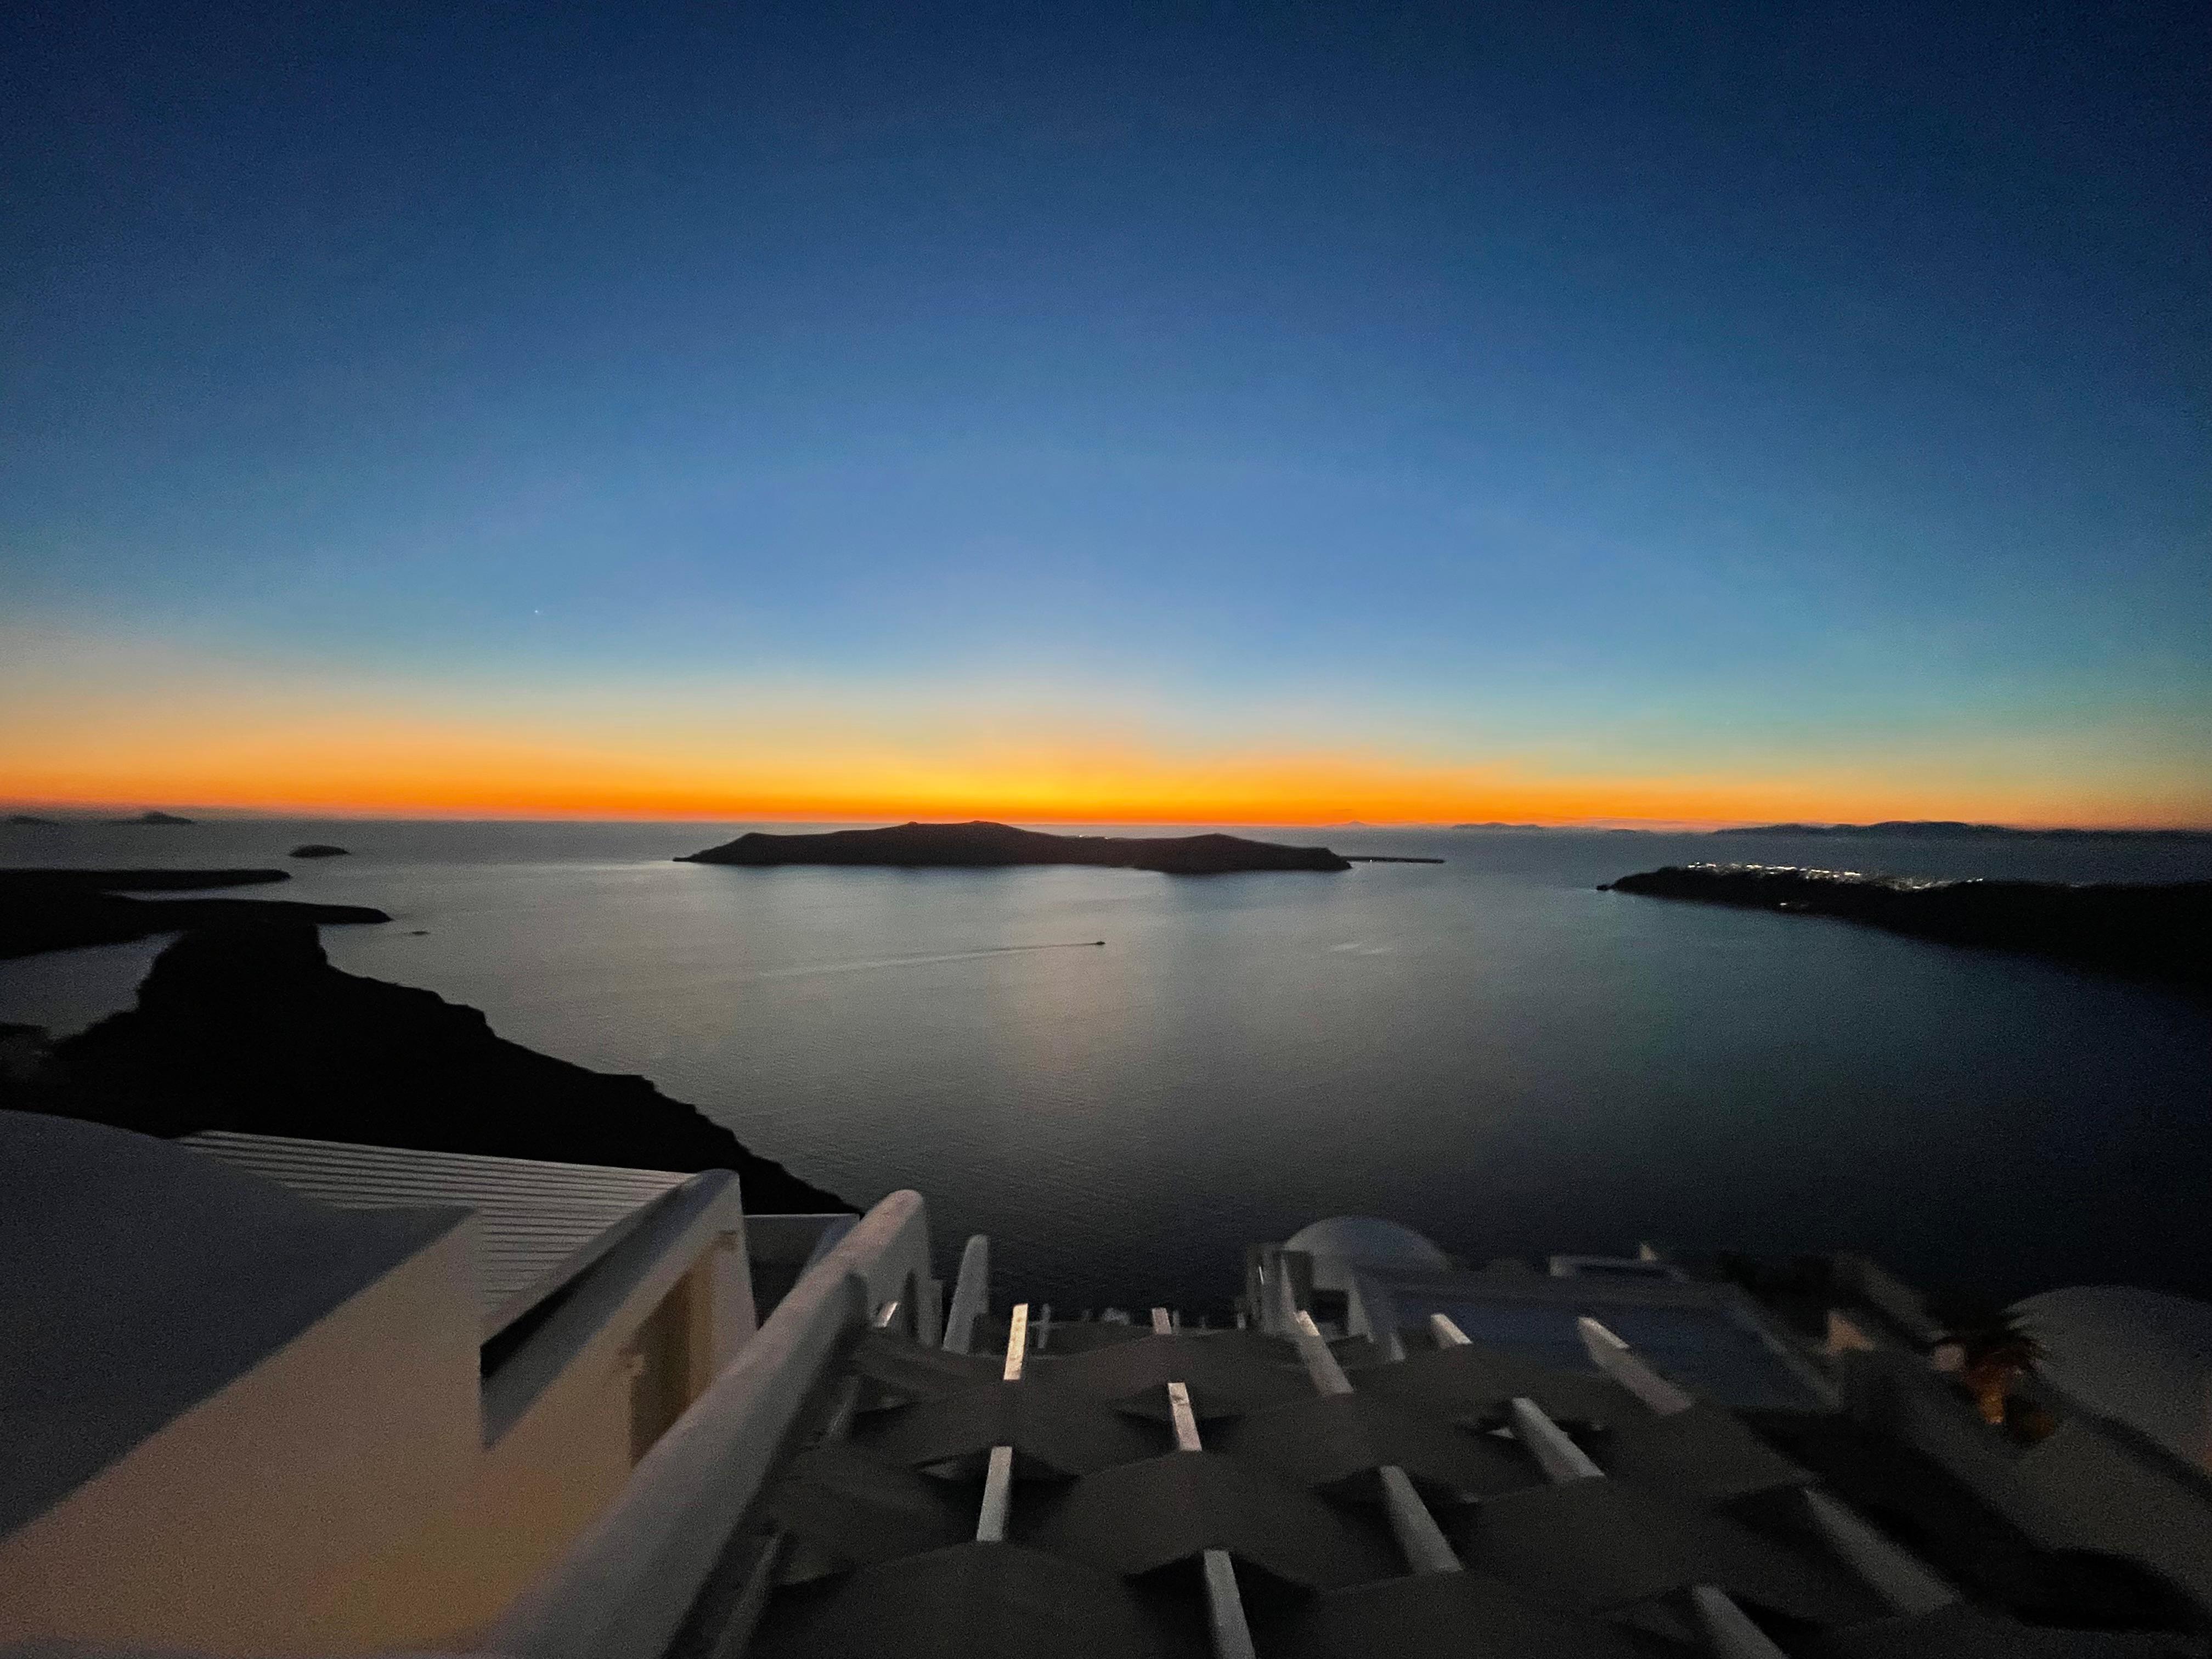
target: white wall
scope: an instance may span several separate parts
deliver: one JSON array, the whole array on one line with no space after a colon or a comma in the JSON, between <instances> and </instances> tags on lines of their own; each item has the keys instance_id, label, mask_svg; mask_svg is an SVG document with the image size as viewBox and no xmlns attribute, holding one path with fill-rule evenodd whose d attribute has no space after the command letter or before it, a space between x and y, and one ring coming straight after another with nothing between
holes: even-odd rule
<instances>
[{"instance_id":1,"label":"white wall","mask_svg":"<svg viewBox=\"0 0 2212 1659\"><path fill-rule=\"evenodd\" d=\"M465 1221L0 1543L0 1646L36 1637L239 1656L465 1646L621 1494L634 1467L632 1389L673 1358L688 1400L705 1388L753 1334L754 1318L737 1183L725 1176L682 1192L599 1262L531 1345L538 1375L527 1400L487 1445L472 1221ZM638 1354L640 1340L665 1341L665 1355Z\"/></svg>"},{"instance_id":2,"label":"white wall","mask_svg":"<svg viewBox=\"0 0 2212 1659\"><path fill-rule=\"evenodd\" d=\"M689 1395L701 1392L753 1333L753 1310L737 1186L732 1182L653 1218L594 1267L592 1279L538 1336L559 1369L479 1456L466 1486L407 1536L361 1564L347 1581L330 1586L302 1614L322 1653L469 1646L530 1583L555 1564L626 1488L633 1467L633 1393L651 1367L636 1352L641 1330L671 1297L691 1363Z\"/></svg>"},{"instance_id":3,"label":"white wall","mask_svg":"<svg viewBox=\"0 0 2212 1659\"><path fill-rule=\"evenodd\" d=\"M53 1507L0 1541L0 1643L37 1636L196 1649L216 1654L269 1654L318 1644L301 1610L373 1555L419 1527L422 1515L451 1504L470 1480L480 1455L473 1221L465 1221L113 1463Z\"/></svg>"}]
</instances>

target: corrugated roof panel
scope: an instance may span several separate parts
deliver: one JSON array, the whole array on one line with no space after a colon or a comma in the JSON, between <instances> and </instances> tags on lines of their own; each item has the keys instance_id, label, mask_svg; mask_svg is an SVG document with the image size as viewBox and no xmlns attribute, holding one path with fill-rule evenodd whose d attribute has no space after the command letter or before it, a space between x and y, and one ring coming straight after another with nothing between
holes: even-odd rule
<instances>
[{"instance_id":1,"label":"corrugated roof panel","mask_svg":"<svg viewBox=\"0 0 2212 1659\"><path fill-rule=\"evenodd\" d=\"M479 1240L478 1291L487 1339L579 1273L626 1235L651 1205L691 1178L689 1174L377 1146L210 1130L185 1137L179 1144L337 1208L370 1209L436 1205L464 1205L477 1214Z\"/></svg>"}]
</instances>

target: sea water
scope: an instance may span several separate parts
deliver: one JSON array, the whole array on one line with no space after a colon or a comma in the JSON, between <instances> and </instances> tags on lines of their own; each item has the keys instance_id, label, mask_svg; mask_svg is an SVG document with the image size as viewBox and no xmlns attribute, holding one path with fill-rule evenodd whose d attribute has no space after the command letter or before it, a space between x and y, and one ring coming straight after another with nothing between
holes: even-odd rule
<instances>
[{"instance_id":1,"label":"sea water","mask_svg":"<svg viewBox=\"0 0 2212 1659\"><path fill-rule=\"evenodd\" d=\"M481 1008L501 1036L585 1066L644 1075L806 1177L864 1204L899 1186L925 1192L947 1269L968 1232L992 1236L998 1288L1078 1310L1107 1303L1219 1306L1238 1288L1242 1247L1335 1212L1392 1216L1468 1258L1632 1250L1639 1241L1774 1255L1854 1248L1920 1281L2004 1298L2060 1284L2120 1281L2212 1294L2212 1006L2203 999L2015 955L1942 946L1846 923L1597 892L1599 882L1664 863L1719 858L1927 875L2160 881L2212 877L2212 848L2185 843L2001 842L1316 830L1254 832L1347 852L1443 856L1447 863L1188 878L1120 870L738 869L673 863L744 825L239 822L171 828L0 828L0 865L285 866L293 881L241 894L378 905L392 923L324 930L335 963ZM128 1001L161 940L0 963L0 1018L72 1030ZM311 839L350 847L348 859L289 863L286 848Z\"/></svg>"}]
</instances>

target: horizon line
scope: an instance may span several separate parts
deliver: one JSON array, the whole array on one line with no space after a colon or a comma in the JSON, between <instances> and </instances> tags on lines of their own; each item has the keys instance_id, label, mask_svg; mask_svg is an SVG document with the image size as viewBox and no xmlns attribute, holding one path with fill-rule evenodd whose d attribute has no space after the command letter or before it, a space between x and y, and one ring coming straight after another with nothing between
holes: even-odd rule
<instances>
[{"instance_id":1,"label":"horizon line","mask_svg":"<svg viewBox=\"0 0 2212 1659\"><path fill-rule=\"evenodd\" d=\"M668 813L526 813L426 809L412 811L136 801L0 801L0 813L56 817L58 827L131 827L111 815L163 811L182 816L196 814L212 822L291 821L376 823L663 823L879 826L901 823L1000 822L1013 824L1105 825L1144 828L1238 828L1452 831L1468 829L1516 829L1692 834L1792 824L1827 830L1870 827L1878 823L1955 823L2025 833L2144 834L2170 833L2212 835L2212 824L2166 823L2004 823L1989 819L1945 817L1884 818L1860 821L1808 818L1656 818L1621 816L1546 818L1534 814L1510 820L1423 819L1169 817L975 813L969 816L749 814Z\"/></svg>"}]
</instances>

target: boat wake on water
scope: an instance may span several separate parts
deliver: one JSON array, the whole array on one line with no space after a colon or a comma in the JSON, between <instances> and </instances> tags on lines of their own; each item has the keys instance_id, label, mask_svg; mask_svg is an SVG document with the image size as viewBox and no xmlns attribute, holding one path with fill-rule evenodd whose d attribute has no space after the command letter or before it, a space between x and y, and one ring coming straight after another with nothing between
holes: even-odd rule
<instances>
[{"instance_id":1,"label":"boat wake on water","mask_svg":"<svg viewBox=\"0 0 2212 1659\"><path fill-rule=\"evenodd\" d=\"M758 970L753 977L765 979L851 972L969 960L1015 953L1104 947L1106 940L1053 942L978 948L958 951L913 954Z\"/></svg>"}]
</instances>

